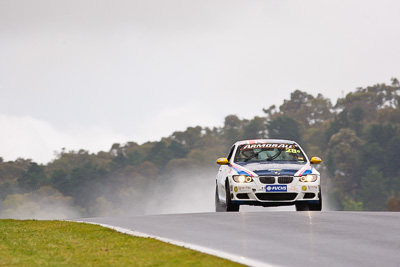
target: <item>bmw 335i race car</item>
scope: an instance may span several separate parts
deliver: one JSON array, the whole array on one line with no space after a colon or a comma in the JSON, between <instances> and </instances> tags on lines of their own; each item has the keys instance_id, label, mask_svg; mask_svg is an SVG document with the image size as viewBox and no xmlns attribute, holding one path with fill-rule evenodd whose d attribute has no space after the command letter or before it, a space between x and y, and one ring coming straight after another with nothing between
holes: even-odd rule
<instances>
[{"instance_id":1,"label":"bmw 335i race car","mask_svg":"<svg viewBox=\"0 0 400 267\"><path fill-rule=\"evenodd\" d=\"M215 201L216 211L239 211L240 205L275 206L295 205L297 211L311 210L316 211L320 211L322 207L322 199L320 181L320 174L312 165L321 163L321 159L317 157L309 159L302 149L296 142L287 140L259 139L257 140L246 140L236 142L231 148L227 158L219 158L217 162L220 166L216 179L216 190Z\"/></svg>"}]
</instances>

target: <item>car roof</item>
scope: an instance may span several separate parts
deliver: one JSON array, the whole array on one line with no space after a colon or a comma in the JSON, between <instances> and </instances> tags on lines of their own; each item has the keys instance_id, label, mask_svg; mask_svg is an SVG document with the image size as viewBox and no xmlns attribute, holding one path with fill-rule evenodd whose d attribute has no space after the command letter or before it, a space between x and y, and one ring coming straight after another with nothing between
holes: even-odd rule
<instances>
[{"instance_id":1,"label":"car roof","mask_svg":"<svg viewBox=\"0 0 400 267\"><path fill-rule=\"evenodd\" d=\"M237 141L234 145L252 144L265 143L275 143L292 144L298 144L294 141L281 139L253 139L251 140L245 140Z\"/></svg>"}]
</instances>

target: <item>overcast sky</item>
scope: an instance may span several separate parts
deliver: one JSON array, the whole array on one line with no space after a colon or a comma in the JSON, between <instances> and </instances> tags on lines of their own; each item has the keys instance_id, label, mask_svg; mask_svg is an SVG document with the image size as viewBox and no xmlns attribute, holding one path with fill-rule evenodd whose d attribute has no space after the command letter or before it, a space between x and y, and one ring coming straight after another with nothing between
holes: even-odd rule
<instances>
[{"instance_id":1,"label":"overcast sky","mask_svg":"<svg viewBox=\"0 0 400 267\"><path fill-rule=\"evenodd\" d=\"M336 102L337 98L360 87L381 83L390 83L390 77L400 77L400 0L361 1L240 0L204 0L198 1L182 0L110 1L44 0L0 0L0 156L5 160L14 160L19 157L28 158L45 163L54 158L53 151L59 151L64 147L68 150L83 148L93 152L110 149L113 143L154 141L190 126L222 126L225 116L232 114L249 119L263 114L262 110L274 104L279 106L296 89L309 92L315 96L320 93Z\"/></svg>"}]
</instances>

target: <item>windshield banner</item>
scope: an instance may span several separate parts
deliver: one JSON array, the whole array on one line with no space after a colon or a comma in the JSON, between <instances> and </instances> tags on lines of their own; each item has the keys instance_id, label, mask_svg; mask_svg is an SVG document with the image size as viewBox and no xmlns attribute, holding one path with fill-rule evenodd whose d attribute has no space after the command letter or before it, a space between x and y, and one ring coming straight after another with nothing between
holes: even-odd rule
<instances>
[{"instance_id":1,"label":"windshield banner","mask_svg":"<svg viewBox=\"0 0 400 267\"><path fill-rule=\"evenodd\" d=\"M261 144L250 144L243 146L240 150L254 149L261 148L287 148L291 149L295 148L295 145L290 144L268 143L265 143Z\"/></svg>"}]
</instances>

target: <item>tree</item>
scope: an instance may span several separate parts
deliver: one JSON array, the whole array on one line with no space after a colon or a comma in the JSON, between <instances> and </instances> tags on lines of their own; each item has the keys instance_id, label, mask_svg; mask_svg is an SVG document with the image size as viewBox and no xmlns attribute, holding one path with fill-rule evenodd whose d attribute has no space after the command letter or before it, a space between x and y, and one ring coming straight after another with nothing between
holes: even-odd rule
<instances>
[{"instance_id":1,"label":"tree","mask_svg":"<svg viewBox=\"0 0 400 267\"><path fill-rule=\"evenodd\" d=\"M71 183L66 172L62 169L58 169L53 171L50 179L53 187L62 193L66 195L70 195L72 193L70 192L74 190L75 189L71 188Z\"/></svg>"},{"instance_id":2,"label":"tree","mask_svg":"<svg viewBox=\"0 0 400 267\"><path fill-rule=\"evenodd\" d=\"M392 84L392 86L397 87L400 85L399 80L397 78L393 77L391 78Z\"/></svg>"},{"instance_id":3,"label":"tree","mask_svg":"<svg viewBox=\"0 0 400 267\"><path fill-rule=\"evenodd\" d=\"M181 144L175 141L173 141L169 144L168 149L172 154L172 158L184 158L188 154L189 150L187 149Z\"/></svg>"},{"instance_id":4,"label":"tree","mask_svg":"<svg viewBox=\"0 0 400 267\"><path fill-rule=\"evenodd\" d=\"M134 150L127 153L127 160L129 165L131 165L136 166L140 164L145 160L145 156L139 151L141 150Z\"/></svg>"},{"instance_id":5,"label":"tree","mask_svg":"<svg viewBox=\"0 0 400 267\"><path fill-rule=\"evenodd\" d=\"M123 168L127 165L128 161L128 160L122 151L118 151L116 155L112 160L111 167L112 165L111 169L113 170L121 168Z\"/></svg>"},{"instance_id":6,"label":"tree","mask_svg":"<svg viewBox=\"0 0 400 267\"><path fill-rule=\"evenodd\" d=\"M105 169L99 168L91 163L88 163L83 166L73 169L70 175L70 185L72 189L70 194L74 199L75 204L79 205L87 209L93 202L97 197L103 193L102 190L106 189L102 185L105 179L107 173Z\"/></svg>"},{"instance_id":7,"label":"tree","mask_svg":"<svg viewBox=\"0 0 400 267\"><path fill-rule=\"evenodd\" d=\"M263 109L263 112L268 116L266 117L271 117L275 114L278 113L277 107L274 105L271 106L267 109Z\"/></svg>"},{"instance_id":8,"label":"tree","mask_svg":"<svg viewBox=\"0 0 400 267\"><path fill-rule=\"evenodd\" d=\"M394 162L400 162L400 155L398 152L400 149L400 136L398 126L391 124L371 124L365 128L364 135L365 143L363 146L361 157L363 163L364 169L371 166L379 166L384 172L385 179L392 181L391 186L398 185L400 184L395 177L400 170L400 166Z\"/></svg>"},{"instance_id":9,"label":"tree","mask_svg":"<svg viewBox=\"0 0 400 267\"><path fill-rule=\"evenodd\" d=\"M23 189L29 192L32 191L36 190L40 187L48 184L49 181L44 171L43 167L32 161L26 172L22 173L22 174L18 179L18 185Z\"/></svg>"},{"instance_id":10,"label":"tree","mask_svg":"<svg viewBox=\"0 0 400 267\"><path fill-rule=\"evenodd\" d=\"M225 116L224 126L222 130L223 137L224 143L228 146L230 146L237 141L241 140L243 136L242 131L243 125L243 121L239 119L236 115L230 115L226 117Z\"/></svg>"},{"instance_id":11,"label":"tree","mask_svg":"<svg viewBox=\"0 0 400 267\"><path fill-rule=\"evenodd\" d=\"M367 171L365 176L361 178L361 183L362 193L361 193L363 205L364 205L364 210L377 211L381 211L386 208L387 198L387 192L385 189L385 182L381 171L376 167L370 167Z\"/></svg>"},{"instance_id":12,"label":"tree","mask_svg":"<svg viewBox=\"0 0 400 267\"><path fill-rule=\"evenodd\" d=\"M387 210L390 211L395 211L400 212L400 191L397 198L394 196L390 197L387 203Z\"/></svg>"},{"instance_id":13,"label":"tree","mask_svg":"<svg viewBox=\"0 0 400 267\"><path fill-rule=\"evenodd\" d=\"M354 121L358 123L362 121L363 120L365 116L363 108L359 106L353 107L350 111L349 117Z\"/></svg>"},{"instance_id":14,"label":"tree","mask_svg":"<svg viewBox=\"0 0 400 267\"><path fill-rule=\"evenodd\" d=\"M336 134L334 134L328 144L328 159L327 163L330 174L334 176L333 184L343 193L343 197L350 194L353 199L356 190L359 188L360 184L359 167L360 163L359 156L359 151L363 142L352 129L342 129Z\"/></svg>"},{"instance_id":15,"label":"tree","mask_svg":"<svg viewBox=\"0 0 400 267\"><path fill-rule=\"evenodd\" d=\"M261 139L266 138L266 125L265 118L260 117L256 116L256 117L248 122L244 127L244 139Z\"/></svg>"},{"instance_id":16,"label":"tree","mask_svg":"<svg viewBox=\"0 0 400 267\"><path fill-rule=\"evenodd\" d=\"M395 86L389 86L385 84L378 84L365 88L358 88L356 92L352 92L346 95L346 97L338 100L335 108L349 111L356 107L360 107L364 111L365 119L370 122L376 121L377 117L377 111L387 108L398 108L399 104L400 96L400 88Z\"/></svg>"},{"instance_id":17,"label":"tree","mask_svg":"<svg viewBox=\"0 0 400 267\"><path fill-rule=\"evenodd\" d=\"M320 94L315 98L310 94L304 92L297 90L291 94L291 100L284 100L284 104L280 105L280 114L286 116L293 118L297 121L303 123L305 126L316 125L320 124L327 120L331 119L333 115L331 112L332 106L331 102ZM264 110L264 112L269 112L270 114L273 110Z\"/></svg>"},{"instance_id":18,"label":"tree","mask_svg":"<svg viewBox=\"0 0 400 267\"><path fill-rule=\"evenodd\" d=\"M355 201L346 196L344 200L342 201L343 209L343 210L348 211L362 211L363 209L363 203L360 201Z\"/></svg>"},{"instance_id":19,"label":"tree","mask_svg":"<svg viewBox=\"0 0 400 267\"><path fill-rule=\"evenodd\" d=\"M296 120L286 116L279 116L272 120L267 123L267 127L268 133L269 138L284 139L292 140L295 141L300 142L301 140L300 128Z\"/></svg>"},{"instance_id":20,"label":"tree","mask_svg":"<svg viewBox=\"0 0 400 267\"><path fill-rule=\"evenodd\" d=\"M199 126L195 127L189 127L183 132L174 132L172 136L174 140L181 144L190 149L196 148L200 139L201 139L202 135L202 128Z\"/></svg>"}]
</instances>

